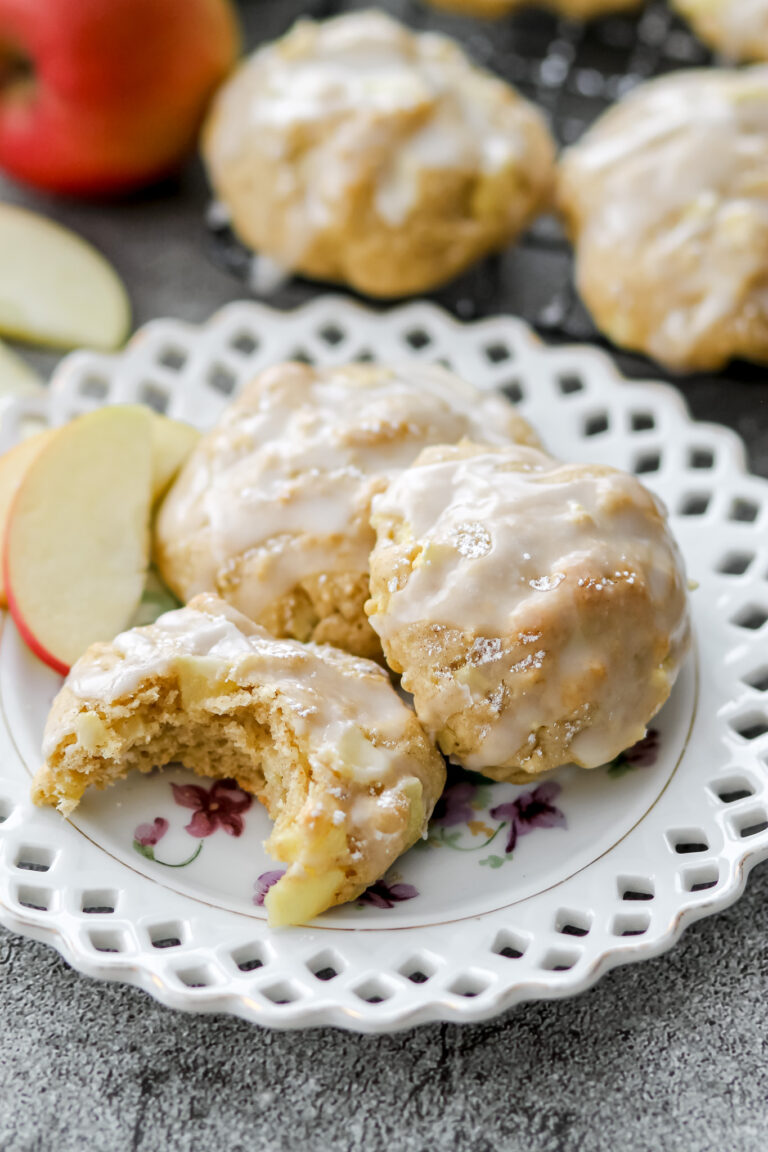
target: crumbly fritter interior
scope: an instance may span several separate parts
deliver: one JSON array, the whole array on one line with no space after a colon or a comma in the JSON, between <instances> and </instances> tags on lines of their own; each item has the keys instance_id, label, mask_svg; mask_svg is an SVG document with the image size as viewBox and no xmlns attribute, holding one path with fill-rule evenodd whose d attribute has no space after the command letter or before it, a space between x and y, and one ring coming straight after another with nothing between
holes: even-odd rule
<instances>
[{"instance_id":1,"label":"crumbly fritter interior","mask_svg":"<svg viewBox=\"0 0 768 1152\"><path fill-rule=\"evenodd\" d=\"M261 614L260 621L269 632L280 638L294 638L306 643L329 644L358 656L383 662L380 642L370 625L363 608L369 594L369 573L350 572L346 573L319 573L305 578L295 585L290 592L275 601ZM219 592L237 606L239 601L226 585L220 585Z\"/></svg>"},{"instance_id":2,"label":"crumbly fritter interior","mask_svg":"<svg viewBox=\"0 0 768 1152\"><path fill-rule=\"evenodd\" d=\"M324 766L310 766L307 743L296 731L282 708L257 703L249 692L236 684L203 685L193 680L161 687L150 685L131 698L106 708L91 704L79 713L76 737L63 744L36 776L32 795L36 803L56 805L65 814L72 811L88 787L102 789L136 770L144 773L177 761L203 777L232 778L265 806L275 825L265 848L301 875L317 880L323 890L323 907L351 901L379 876L360 840L332 822L336 804L343 801L344 781ZM402 852L421 834L421 826L408 832L409 815L407 795L403 795L401 809L391 810L391 834L403 838ZM291 894L296 913L290 920L271 916L273 922L299 922L317 913L310 898ZM71 709L74 697L65 687L53 707L63 712ZM342 798L326 804L329 789ZM333 879L335 887L328 893L326 881ZM193 702L197 692L203 692L199 702ZM274 899L279 884L269 893Z\"/></svg>"}]
</instances>

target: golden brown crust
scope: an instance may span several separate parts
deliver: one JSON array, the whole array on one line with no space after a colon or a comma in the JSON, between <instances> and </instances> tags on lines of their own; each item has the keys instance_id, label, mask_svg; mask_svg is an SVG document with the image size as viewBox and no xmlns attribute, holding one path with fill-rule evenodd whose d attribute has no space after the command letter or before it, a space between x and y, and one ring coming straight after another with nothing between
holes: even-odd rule
<instances>
[{"instance_id":1,"label":"golden brown crust","mask_svg":"<svg viewBox=\"0 0 768 1152\"><path fill-rule=\"evenodd\" d=\"M498 18L518 9L539 7L551 10L571 19L580 20L589 20L614 13L633 10L641 6L644 0L428 0L435 6L462 13L466 15L487 18Z\"/></svg>"},{"instance_id":2,"label":"golden brown crust","mask_svg":"<svg viewBox=\"0 0 768 1152\"><path fill-rule=\"evenodd\" d=\"M275 45L269 58L262 52L244 65L215 101L204 130L203 153L216 194L228 208L234 229L245 244L290 269L323 281L345 283L368 295L385 298L422 293L451 279L479 258L510 243L551 200L554 186L554 146L542 116L510 87L487 76L479 110L492 103L499 136L506 142L508 157L485 165L460 158L446 165L442 145L439 162L430 168L427 159L402 176L406 200L389 217L381 206L381 189L387 174L397 168L403 148L438 115L425 96L410 105L394 97L391 107L369 110L352 100L348 109L340 113L337 102L308 120L288 121L276 132L274 118L246 120L248 106L261 107L253 93L269 60L285 59L286 66L324 34L326 25L303 23ZM327 23L365 26L365 21L377 21L372 34L391 42L396 66L410 63L416 77L418 37L378 13L363 13ZM333 197L322 198L312 182L335 170ZM459 100L446 100L446 109L477 99L469 87ZM454 64L459 52L453 45L446 55ZM458 68L461 84L466 62ZM482 73L474 68L476 84ZM423 153L414 145L414 158Z\"/></svg>"},{"instance_id":3,"label":"golden brown crust","mask_svg":"<svg viewBox=\"0 0 768 1152\"><path fill-rule=\"evenodd\" d=\"M684 570L660 505L634 478L603 466L563 465L525 447L493 450L465 443L451 447L427 449L375 504L373 518L378 540L371 558L371 597L366 606L390 667L402 676L402 686L413 695L417 714L445 755L492 778L519 782L570 761L589 768L604 763L642 737L648 722L668 697L689 642Z\"/></svg>"},{"instance_id":4,"label":"golden brown crust","mask_svg":"<svg viewBox=\"0 0 768 1152\"><path fill-rule=\"evenodd\" d=\"M407 674L403 685L413 693L418 714L424 715L439 707L448 674L472 689L460 708L445 715L435 738L443 754L461 763L476 752L480 735L498 721L501 710L515 707L515 699L547 696L550 680L557 678L558 705L556 716L542 707L542 723L503 759L478 769L490 778L521 783L567 762L581 763L571 748L577 734L602 722L601 711L610 705L609 680L620 667L623 681L633 684L633 706L638 718L635 729L626 731L613 750L614 756L644 735L646 725L669 697L670 677L662 670L667 662L676 667L677 653L670 637L657 631L647 587L638 581L605 587L597 580L575 593L574 616L566 620L546 608L527 614L525 632L500 638L426 622L406 627L385 644L386 659L394 671ZM585 665L565 672L555 660L531 661L531 634L536 635L535 650L553 654L567 650L577 634L580 643L593 648L597 655ZM398 575L396 558L375 564L371 583L373 600L386 612L386 585ZM493 644L494 660L476 658ZM631 651L627 650L627 635L634 637Z\"/></svg>"},{"instance_id":5,"label":"golden brown crust","mask_svg":"<svg viewBox=\"0 0 768 1152\"><path fill-rule=\"evenodd\" d=\"M154 559L167 584L182 601L210 589L277 636L331 644L367 658L382 659L380 644L363 611L368 592L368 557L376 539L369 522L372 498L428 443L453 441L470 432L496 442L538 442L530 426L500 396L476 391L443 370L411 364L395 370L373 364L321 369L301 364L285 364L263 372L226 411L219 425L200 441L180 473L158 515L154 536ZM237 506L250 500L240 516Z\"/></svg>"},{"instance_id":6,"label":"golden brown crust","mask_svg":"<svg viewBox=\"0 0 768 1152\"><path fill-rule=\"evenodd\" d=\"M735 356L768 363L768 313L765 307L768 259L768 70L765 66L739 70L705 69L672 74L640 86L601 117L581 140L564 153L560 165L558 201L576 251L577 287L597 326L618 345L645 353L675 371L720 370Z\"/></svg>"},{"instance_id":7,"label":"golden brown crust","mask_svg":"<svg viewBox=\"0 0 768 1152\"><path fill-rule=\"evenodd\" d=\"M528 132L531 153L528 166L487 177L475 172L426 172L421 182L417 204L402 227L389 226L375 211L373 174L348 191L344 214L313 238L293 267L311 279L347 285L370 297L389 298L422 294L449 281L482 258L510 244L552 201L554 181L550 166L554 157L543 127L532 123ZM230 208L235 231L246 245L289 266L292 225L282 203L271 199L272 189L279 186L280 163L246 158L226 169L211 170L218 197ZM217 130L214 119L207 130L211 135Z\"/></svg>"},{"instance_id":8,"label":"golden brown crust","mask_svg":"<svg viewBox=\"0 0 768 1152\"><path fill-rule=\"evenodd\" d=\"M673 6L690 24L696 35L715 51L734 61L768 61L768 0L752 0L746 5L743 0L671 0Z\"/></svg>"}]
</instances>

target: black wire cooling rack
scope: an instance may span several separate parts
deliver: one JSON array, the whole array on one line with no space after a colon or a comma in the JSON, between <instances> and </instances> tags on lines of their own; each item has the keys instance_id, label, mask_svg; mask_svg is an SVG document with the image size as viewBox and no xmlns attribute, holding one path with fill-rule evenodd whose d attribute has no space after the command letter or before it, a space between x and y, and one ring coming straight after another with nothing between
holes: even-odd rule
<instances>
[{"instance_id":1,"label":"black wire cooling rack","mask_svg":"<svg viewBox=\"0 0 768 1152\"><path fill-rule=\"evenodd\" d=\"M474 59L509 81L545 111L560 145L571 143L614 101L641 81L673 70L710 64L711 56L663 2L653 0L634 14L609 16L585 25L532 9L518 11L493 23L448 14L419 0L392 0L376 5L416 28L441 30L461 41ZM509 251L485 261L430 297L463 319L507 311L522 317L550 339L587 341L604 344L572 287L572 252L555 217L545 216ZM279 36L301 15L323 18L371 5L350 0L254 0L242 8L249 46ZM209 219L211 258L250 287L252 283L252 256L213 211ZM307 298L314 288L297 279L270 298L279 306L291 306Z\"/></svg>"}]
</instances>

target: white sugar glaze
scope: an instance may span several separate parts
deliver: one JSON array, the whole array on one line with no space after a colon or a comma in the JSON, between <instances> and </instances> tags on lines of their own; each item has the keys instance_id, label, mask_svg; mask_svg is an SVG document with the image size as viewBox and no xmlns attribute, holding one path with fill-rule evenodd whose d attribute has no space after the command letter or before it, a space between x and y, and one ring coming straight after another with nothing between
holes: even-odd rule
<instances>
[{"instance_id":1,"label":"white sugar glaze","mask_svg":"<svg viewBox=\"0 0 768 1152\"><path fill-rule=\"evenodd\" d=\"M465 169L494 172L525 155L526 141L500 101L501 82L475 68L459 47L445 37L434 34L415 35L379 11L366 11L318 23L302 21L278 43L261 48L243 65L221 100L231 99L245 114L222 117L215 147L219 163L237 160L246 134L258 131L262 146L287 161L283 174L287 191L295 179L289 167L293 135L316 135L316 143L303 159L307 228L322 228L359 176L359 156L381 132L386 135L399 122L390 159L379 171L375 205L382 218L395 227L403 222L418 199L420 176L426 169Z\"/></svg>"},{"instance_id":2,"label":"white sugar glaze","mask_svg":"<svg viewBox=\"0 0 768 1152\"><path fill-rule=\"evenodd\" d=\"M411 713L380 666L329 647L275 639L217 597L203 594L186 607L163 615L153 624L124 632L109 644L94 645L73 667L45 725L43 751L48 763L42 773L47 787L73 744L93 738L85 720L89 711L109 718L119 730L122 719L134 712L133 722L126 725L126 749L136 738L137 722L161 692L188 673L204 676L210 695L203 713L211 723L251 705L260 724L286 723L303 751L282 768L283 789L290 790L292 772L305 777L306 798L299 816L310 848L315 832L330 824L344 833L352 862L363 861L377 878L424 826L444 778L442 762L429 746ZM283 852L279 835L276 856L291 863L290 881L302 876L301 855L291 838ZM231 688L248 690L233 698ZM64 802L70 810L78 800Z\"/></svg>"},{"instance_id":3,"label":"white sugar glaze","mask_svg":"<svg viewBox=\"0 0 768 1152\"><path fill-rule=\"evenodd\" d=\"M258 577L239 590L238 606L255 618L304 578L319 573L366 572L373 536L369 523L370 498L429 444L455 442L465 436L495 444L537 440L531 429L502 397L476 389L440 367L413 363L395 367L356 365L319 370L303 365L280 365L261 374L241 395L192 455L162 508L157 533L174 548L193 547L200 558L193 585L182 590L186 595L223 586L241 557L258 558Z\"/></svg>"},{"instance_id":4,"label":"white sugar glaze","mask_svg":"<svg viewBox=\"0 0 768 1152\"><path fill-rule=\"evenodd\" d=\"M724 55L736 59L768 59L768 0L674 0L674 5L713 46Z\"/></svg>"},{"instance_id":5,"label":"white sugar glaze","mask_svg":"<svg viewBox=\"0 0 768 1152\"><path fill-rule=\"evenodd\" d=\"M617 667L607 659L593 629L579 626L586 613L595 616L594 594L623 583L641 586L652 611L645 623L653 634L669 637L671 683L687 647L688 628L683 561L667 528L663 506L632 476L613 469L560 463L534 449L520 447L456 458L453 449L429 449L373 503L373 522L379 532L379 548L386 548L389 531L404 556L389 584L385 611L371 615L371 624L382 640L385 652L406 628L428 624L477 634L468 665L478 667L502 659L502 645L515 637L521 656L512 673L547 668L543 686L508 701L500 688L497 716L479 741L476 752L461 761L471 769L503 762L550 718L564 714L558 698L563 686L596 661L607 663L612 696L630 703L636 690L630 658ZM433 736L448 717L472 704L471 684L445 671L440 691L424 707L406 669L402 685L417 694L417 713ZM571 748L580 761L598 764L620 749L612 721L599 728L587 728L574 737ZM566 645L553 652L530 623L540 618L539 605L546 597L549 619L560 620ZM629 640L632 625L615 617L605 621L606 639L612 642L611 629L625 629Z\"/></svg>"},{"instance_id":6,"label":"white sugar glaze","mask_svg":"<svg viewBox=\"0 0 768 1152\"><path fill-rule=\"evenodd\" d=\"M768 324L768 293L763 285L768 237L768 65L734 71L718 69L681 71L643 85L607 112L579 142L565 152L562 163L560 199L570 217L577 242L577 264L580 287L588 302L600 300L599 321L619 341L639 345L635 325L647 310L649 331L641 338L649 354L668 364L686 366L711 331L721 325L732 325L736 343L741 329L761 315ZM641 288L653 284L653 300Z\"/></svg>"},{"instance_id":7,"label":"white sugar glaze","mask_svg":"<svg viewBox=\"0 0 768 1152\"><path fill-rule=\"evenodd\" d=\"M179 659L196 656L219 664L219 674L236 683L251 683L274 688L283 697L298 731L310 729L325 733L324 743L338 741L347 727L375 729L386 739L397 735L407 713L385 674L377 664L325 647L277 639L214 596L203 595L190 606L163 614L154 624L120 633L103 651L90 650L71 668L65 687L82 700L108 704L129 698L151 679L170 675Z\"/></svg>"}]
</instances>

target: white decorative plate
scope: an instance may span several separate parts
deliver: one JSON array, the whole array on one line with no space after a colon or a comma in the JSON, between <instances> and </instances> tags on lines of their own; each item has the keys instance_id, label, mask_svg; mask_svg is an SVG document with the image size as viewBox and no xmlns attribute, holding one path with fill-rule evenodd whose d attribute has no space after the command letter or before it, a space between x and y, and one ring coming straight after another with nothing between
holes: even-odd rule
<instances>
[{"instance_id":1,"label":"white decorative plate","mask_svg":"<svg viewBox=\"0 0 768 1152\"><path fill-rule=\"evenodd\" d=\"M166 320L148 324L119 356L75 353L58 370L48 396L5 402L0 447L4 448L31 423L59 423L96 404L142 401L206 428L240 385L263 365L298 355L326 364L361 358L442 360L482 387L502 387L559 456L633 468L666 501L696 589L692 596L697 646L647 740L610 766L588 773L566 768L536 788L523 788L454 776L427 843L412 851L358 904L328 913L307 927L270 932L258 902L276 866L263 853L267 816L235 791L173 769L136 778L86 799L71 822L29 804L29 780L38 763L42 724L60 680L26 652L10 620L5 620L0 648L0 918L9 928L52 943L76 968L95 976L132 982L173 1007L238 1015L276 1028L329 1024L367 1032L392 1030L431 1020L480 1020L528 998L572 995L615 964L659 954L692 920L726 906L741 893L748 868L768 854L768 647L768 484L746 474L741 443L725 429L691 422L677 393L667 386L624 382L602 354L580 347L544 348L519 321L498 319L463 326L424 303L375 314L331 296L286 315L252 303L229 306L201 329Z\"/></svg>"}]
</instances>

